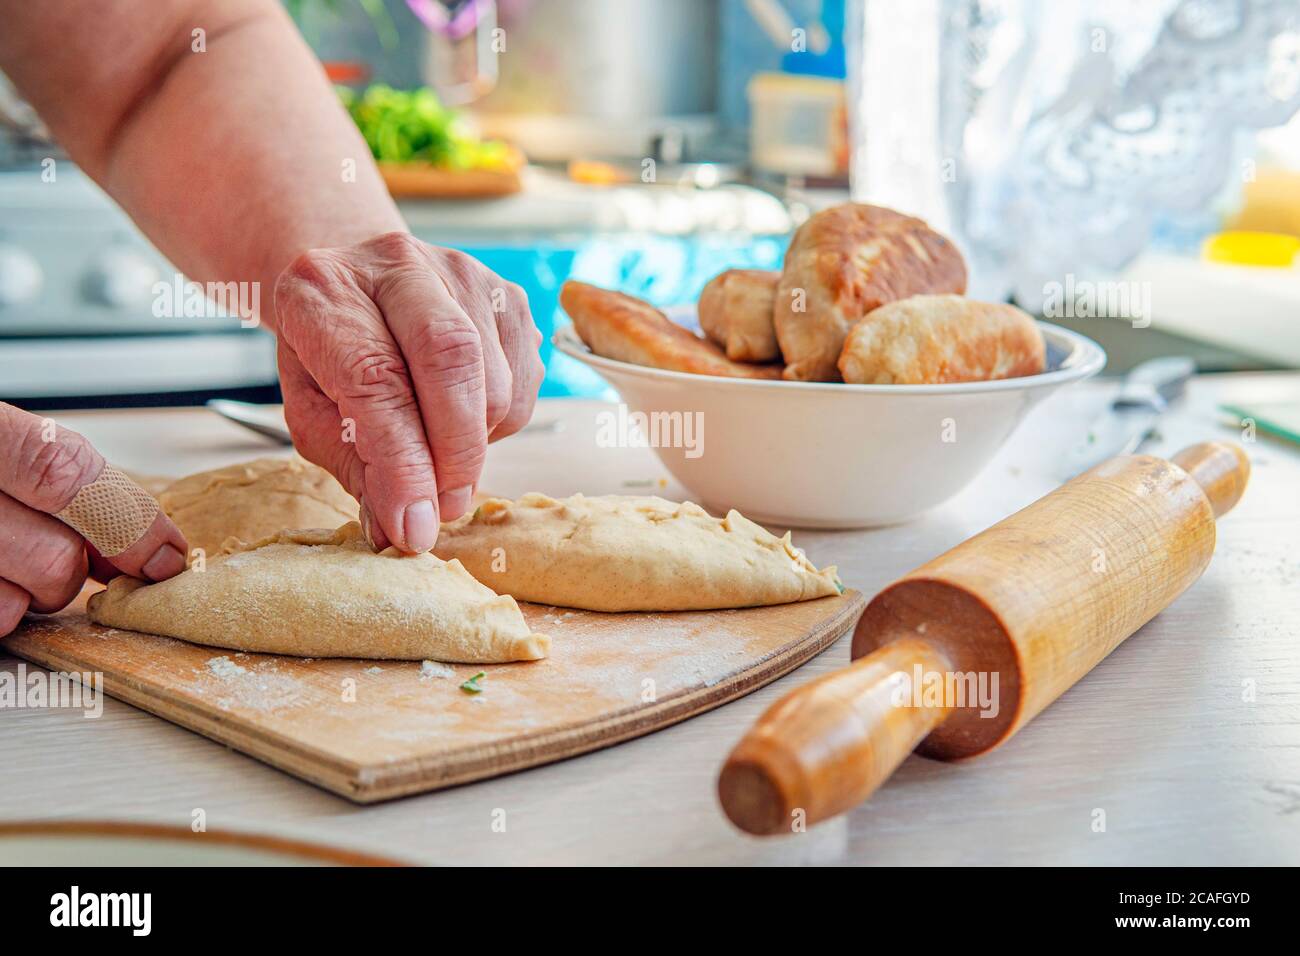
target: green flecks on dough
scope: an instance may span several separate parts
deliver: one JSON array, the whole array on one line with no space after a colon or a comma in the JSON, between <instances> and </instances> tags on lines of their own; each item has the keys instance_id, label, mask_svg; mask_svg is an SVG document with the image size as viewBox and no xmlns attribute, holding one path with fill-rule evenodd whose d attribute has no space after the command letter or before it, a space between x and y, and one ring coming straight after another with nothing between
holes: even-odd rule
<instances>
[{"instance_id":1,"label":"green flecks on dough","mask_svg":"<svg viewBox=\"0 0 1300 956\"><path fill-rule=\"evenodd\" d=\"M483 689L477 682L486 677L486 672L480 671L460 685L460 689L466 693L475 694L481 693Z\"/></svg>"},{"instance_id":2,"label":"green flecks on dough","mask_svg":"<svg viewBox=\"0 0 1300 956\"><path fill-rule=\"evenodd\" d=\"M833 582L839 594L843 594L846 590L844 586L838 578L835 578Z\"/></svg>"}]
</instances>

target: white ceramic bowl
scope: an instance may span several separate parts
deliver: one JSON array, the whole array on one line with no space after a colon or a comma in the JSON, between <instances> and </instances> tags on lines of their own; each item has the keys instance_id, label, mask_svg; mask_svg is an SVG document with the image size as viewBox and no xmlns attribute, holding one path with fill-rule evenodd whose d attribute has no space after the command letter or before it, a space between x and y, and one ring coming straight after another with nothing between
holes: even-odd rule
<instances>
[{"instance_id":1,"label":"white ceramic bowl","mask_svg":"<svg viewBox=\"0 0 1300 956\"><path fill-rule=\"evenodd\" d=\"M1105 366L1105 352L1092 339L1040 321L1047 346L1047 371L1038 375L1005 380L941 385L859 385L752 380L688 374L629 364L592 354L570 325L557 330L553 340L558 350L593 367L615 388L631 412L692 414L700 435L661 426L655 450L669 471L707 507L720 513L734 507L754 520L783 527L856 528L886 525L909 520L951 498L978 475L1034 405L1062 385L1092 377ZM668 309L670 317L688 327L696 327L693 306ZM685 448L687 437L698 438Z\"/></svg>"}]
</instances>

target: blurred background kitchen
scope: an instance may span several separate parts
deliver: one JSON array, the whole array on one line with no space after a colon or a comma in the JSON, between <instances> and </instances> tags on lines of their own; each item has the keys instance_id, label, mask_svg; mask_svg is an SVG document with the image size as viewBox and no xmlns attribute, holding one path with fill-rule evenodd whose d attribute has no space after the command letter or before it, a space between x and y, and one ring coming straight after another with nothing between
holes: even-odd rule
<instances>
[{"instance_id":1,"label":"blurred background kitchen","mask_svg":"<svg viewBox=\"0 0 1300 956\"><path fill-rule=\"evenodd\" d=\"M725 267L778 268L791 231L814 209L853 197L920 215L958 240L972 268L972 295L1009 299L1098 340L1109 351L1111 375L1159 354L1190 355L1202 371L1296 368L1300 363L1300 10L1295 0L907 0L285 0L371 145L413 231L425 241L464 249L527 290L535 319L547 339L558 322L557 289L570 276L666 304L694 301L703 285ZM217 396L276 402L274 346L267 334L224 317L154 318L157 285L176 274L103 194L75 170L0 76L0 398L28 407L195 404ZM549 349L543 395L600 395L607 388L592 372Z\"/></svg>"}]
</instances>

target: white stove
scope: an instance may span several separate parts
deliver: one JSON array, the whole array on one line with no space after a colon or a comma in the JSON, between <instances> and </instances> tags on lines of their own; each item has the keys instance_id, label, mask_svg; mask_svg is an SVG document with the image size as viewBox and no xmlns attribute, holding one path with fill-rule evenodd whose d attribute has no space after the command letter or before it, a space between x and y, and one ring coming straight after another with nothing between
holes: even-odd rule
<instances>
[{"instance_id":1,"label":"white stove","mask_svg":"<svg viewBox=\"0 0 1300 956\"><path fill-rule=\"evenodd\" d=\"M155 283L173 283L177 272L143 237L126 215L68 160L54 160L53 179L40 163L0 170L0 399L26 403L46 399L273 388L276 381L273 338L260 330L242 328L237 317L158 317L153 306Z\"/></svg>"}]
</instances>

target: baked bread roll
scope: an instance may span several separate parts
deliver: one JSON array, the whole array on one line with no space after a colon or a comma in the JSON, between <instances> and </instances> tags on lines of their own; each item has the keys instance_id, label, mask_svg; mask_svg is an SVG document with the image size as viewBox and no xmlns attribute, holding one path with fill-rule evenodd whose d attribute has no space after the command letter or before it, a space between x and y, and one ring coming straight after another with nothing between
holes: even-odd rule
<instances>
[{"instance_id":1,"label":"baked bread roll","mask_svg":"<svg viewBox=\"0 0 1300 956\"><path fill-rule=\"evenodd\" d=\"M788 250L773 312L775 330L786 365L785 379L808 381L837 381L840 376L836 366L849 330L871 311L891 301L927 293L963 293L966 285L966 268L960 253L948 239L934 231L921 220L881 207L846 203L817 213L798 229Z\"/></svg>"},{"instance_id":2,"label":"baked bread roll","mask_svg":"<svg viewBox=\"0 0 1300 956\"><path fill-rule=\"evenodd\" d=\"M1035 322L1027 313L1009 304L977 302L957 295L918 295L877 308L848 333L838 365L845 382L853 384L938 384L1011 378L1041 373L1045 366L1045 342Z\"/></svg>"},{"instance_id":3,"label":"baked bread roll","mask_svg":"<svg viewBox=\"0 0 1300 956\"><path fill-rule=\"evenodd\" d=\"M561 287L560 301L583 342L596 354L624 362L669 370L719 376L775 379L781 376L781 365L753 365L730 361L719 347L673 322L648 303L630 296L571 280Z\"/></svg>"},{"instance_id":4,"label":"baked bread roll","mask_svg":"<svg viewBox=\"0 0 1300 956\"><path fill-rule=\"evenodd\" d=\"M700 325L706 336L724 349L727 357L733 361L770 362L781 359L773 322L774 304L777 286L781 273L773 271L732 269L719 274L705 286L697 306Z\"/></svg>"}]
</instances>

